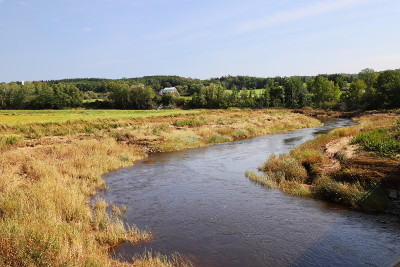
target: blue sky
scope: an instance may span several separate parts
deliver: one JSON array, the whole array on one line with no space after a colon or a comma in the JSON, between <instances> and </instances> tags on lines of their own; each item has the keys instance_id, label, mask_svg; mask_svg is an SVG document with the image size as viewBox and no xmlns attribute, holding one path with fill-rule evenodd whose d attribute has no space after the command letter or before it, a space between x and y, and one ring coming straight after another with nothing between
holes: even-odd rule
<instances>
[{"instance_id":1,"label":"blue sky","mask_svg":"<svg viewBox=\"0 0 400 267\"><path fill-rule=\"evenodd\" d=\"M177 75L202 79L227 75L246 75L264 77L299 75L315 75L321 73L356 73L367 67L379 70L400 68L400 0L269 0L205 0L201 1L179 0L0 0L0 82L23 80L42 80L87 77L109 78L138 77L146 75Z\"/></svg>"}]
</instances>

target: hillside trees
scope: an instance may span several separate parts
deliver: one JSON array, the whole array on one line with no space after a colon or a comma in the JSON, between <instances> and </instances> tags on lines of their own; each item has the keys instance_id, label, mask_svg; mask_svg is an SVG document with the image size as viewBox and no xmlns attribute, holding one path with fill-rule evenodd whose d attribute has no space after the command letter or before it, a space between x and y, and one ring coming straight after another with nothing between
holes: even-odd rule
<instances>
[{"instance_id":1,"label":"hillside trees","mask_svg":"<svg viewBox=\"0 0 400 267\"><path fill-rule=\"evenodd\" d=\"M154 99L155 95L154 91L149 87L142 84L133 85L129 85L124 83L111 83L107 85L107 89L110 93L109 98L111 101L113 108L124 109L150 109L155 107Z\"/></svg>"},{"instance_id":2,"label":"hillside trees","mask_svg":"<svg viewBox=\"0 0 400 267\"><path fill-rule=\"evenodd\" d=\"M363 104L363 100L366 92L367 86L364 81L365 80L358 79L351 83L351 84L348 91L347 92L343 94L344 101L346 105L347 109L351 109L352 110L361 108Z\"/></svg>"},{"instance_id":3,"label":"hillside trees","mask_svg":"<svg viewBox=\"0 0 400 267\"><path fill-rule=\"evenodd\" d=\"M400 106L400 70L388 70L381 73L378 77L376 81L376 99L379 104L378 108L379 107L384 108L394 108Z\"/></svg>"},{"instance_id":4,"label":"hillside trees","mask_svg":"<svg viewBox=\"0 0 400 267\"><path fill-rule=\"evenodd\" d=\"M333 108L338 102L340 98L341 92L339 88L333 81L329 81L326 77L319 75L314 81L310 81L308 85L309 86L309 90L312 94L312 101L314 106L320 108Z\"/></svg>"},{"instance_id":5,"label":"hillside trees","mask_svg":"<svg viewBox=\"0 0 400 267\"><path fill-rule=\"evenodd\" d=\"M308 92L306 87L299 77L289 77L284 79L285 97L285 106L287 107L294 108L303 107L307 105L308 103Z\"/></svg>"},{"instance_id":6,"label":"hillside trees","mask_svg":"<svg viewBox=\"0 0 400 267\"><path fill-rule=\"evenodd\" d=\"M23 85L15 83L6 84L4 83L0 84L0 109L61 109L82 106L82 93L76 86L67 84L56 84L51 88L47 83L37 82L32 83L27 82Z\"/></svg>"}]
</instances>

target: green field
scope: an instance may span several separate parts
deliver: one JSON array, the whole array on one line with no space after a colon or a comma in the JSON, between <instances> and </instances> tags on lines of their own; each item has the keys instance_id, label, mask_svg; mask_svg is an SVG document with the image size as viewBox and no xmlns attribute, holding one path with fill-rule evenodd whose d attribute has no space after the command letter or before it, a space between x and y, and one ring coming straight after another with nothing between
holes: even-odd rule
<instances>
[{"instance_id":1,"label":"green field","mask_svg":"<svg viewBox=\"0 0 400 267\"><path fill-rule=\"evenodd\" d=\"M74 109L72 110L0 110L0 125L12 125L30 123L39 123L60 122L81 120L85 120L87 121L99 119L138 118L160 116L191 114L199 113L201 111L195 110L181 110L177 109L165 110L96 110Z\"/></svg>"}]
</instances>

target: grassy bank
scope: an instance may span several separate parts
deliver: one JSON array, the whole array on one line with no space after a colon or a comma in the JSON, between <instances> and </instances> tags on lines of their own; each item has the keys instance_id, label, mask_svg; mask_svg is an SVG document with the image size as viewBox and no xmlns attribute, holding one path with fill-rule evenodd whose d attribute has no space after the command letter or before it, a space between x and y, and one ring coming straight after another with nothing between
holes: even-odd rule
<instances>
[{"instance_id":1,"label":"grassy bank","mask_svg":"<svg viewBox=\"0 0 400 267\"><path fill-rule=\"evenodd\" d=\"M246 176L250 179L266 186L280 189L284 192L293 195L316 198L345 205L354 208L369 210L385 210L390 203L386 190L392 189L396 190L400 189L399 185L400 141L400 117L398 113L366 114L355 119L359 121L360 125L336 129L326 134L319 135L316 139L307 142L291 150L289 154L279 155L272 155L261 168L263 175L253 172L247 172Z\"/></svg>"},{"instance_id":2,"label":"grassy bank","mask_svg":"<svg viewBox=\"0 0 400 267\"><path fill-rule=\"evenodd\" d=\"M101 175L114 169L129 166L136 160L146 157L148 153L177 150L203 146L277 132L319 125L317 120L301 115L279 110L219 110L215 111L164 111L143 112L135 111L107 111L97 115L86 116L88 111L50 111L31 113L24 111L3 111L0 116L0 265L19 266L121 266L128 265L109 259L108 249L122 242L145 242L152 238L151 233L123 224L124 207L117 207L97 197L91 204L90 200L98 189L104 188L104 182ZM177 256L167 259L161 256L147 255L136 258L134 266L171 266L186 263Z\"/></svg>"}]
</instances>

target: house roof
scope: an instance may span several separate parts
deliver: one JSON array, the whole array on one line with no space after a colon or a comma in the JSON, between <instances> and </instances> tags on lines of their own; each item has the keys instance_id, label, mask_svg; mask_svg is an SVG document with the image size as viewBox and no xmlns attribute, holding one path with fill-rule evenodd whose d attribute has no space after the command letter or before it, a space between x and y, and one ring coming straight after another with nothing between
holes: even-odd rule
<instances>
[{"instance_id":1,"label":"house roof","mask_svg":"<svg viewBox=\"0 0 400 267\"><path fill-rule=\"evenodd\" d=\"M175 87L170 87L162 89L162 92L173 92L177 90Z\"/></svg>"}]
</instances>

